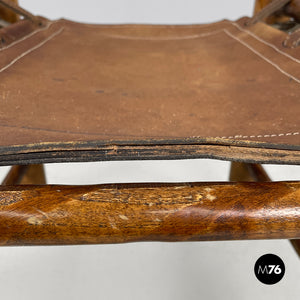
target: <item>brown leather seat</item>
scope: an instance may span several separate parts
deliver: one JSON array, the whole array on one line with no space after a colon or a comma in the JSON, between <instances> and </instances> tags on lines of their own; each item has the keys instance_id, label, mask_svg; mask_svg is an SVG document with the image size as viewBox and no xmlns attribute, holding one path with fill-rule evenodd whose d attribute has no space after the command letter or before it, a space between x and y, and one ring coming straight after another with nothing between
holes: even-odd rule
<instances>
[{"instance_id":1,"label":"brown leather seat","mask_svg":"<svg viewBox=\"0 0 300 300\"><path fill-rule=\"evenodd\" d=\"M64 20L54 22L34 16L8 0L0 0L1 4L27 18L0 30L1 43L0 62L1 109L0 114L0 165L26 164L12 167L0 188L0 245L44 245L110 243L141 241L185 241L278 238L300 238L300 182L272 182L260 165L234 162L231 168L230 183L136 184L116 184L93 186L43 186L45 179L42 166L35 164L47 162L140 159L166 159L207 157L246 162L256 162L300 164L299 107L299 84L300 38L299 31L289 34L258 21L281 9L290 13L286 6L299 1L274 0L251 19L244 18L235 22L223 21L209 25L175 26L123 25L112 26L80 24ZM300 240L293 240L294 247L300 255Z\"/></svg>"},{"instance_id":2,"label":"brown leather seat","mask_svg":"<svg viewBox=\"0 0 300 300\"><path fill-rule=\"evenodd\" d=\"M226 20L208 25L161 26L141 25L87 25L64 20L52 21L44 20L42 26L36 25L29 20L23 20L0 30L2 45L0 52L0 71L1 99L0 122L0 165L70 161L82 161L128 159L162 159L208 157L249 162L300 163L300 103L299 99L300 85L300 48L283 46L290 35L261 22L251 25L245 25L249 19L244 18L234 22Z\"/></svg>"}]
</instances>

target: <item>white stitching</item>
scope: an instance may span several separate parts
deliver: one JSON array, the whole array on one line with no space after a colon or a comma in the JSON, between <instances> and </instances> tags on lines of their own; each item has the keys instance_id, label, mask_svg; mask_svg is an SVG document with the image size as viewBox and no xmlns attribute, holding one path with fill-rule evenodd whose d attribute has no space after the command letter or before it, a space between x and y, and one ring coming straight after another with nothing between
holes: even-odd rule
<instances>
[{"instance_id":1,"label":"white stitching","mask_svg":"<svg viewBox=\"0 0 300 300\"><path fill-rule=\"evenodd\" d=\"M114 28L118 29L127 28L143 28L141 27L148 28L172 28L170 27L177 28L194 28L192 29L203 28L212 27L212 23L202 24L141 24L137 23L129 24L123 23L125 24L113 24L115 23L109 24L91 24L75 22L68 20L68 22L79 24L86 27L95 28L103 28L114 29ZM224 20L220 22L229 23L229 21L228 20ZM216 25L220 25L218 24L216 23Z\"/></svg>"},{"instance_id":2,"label":"white stitching","mask_svg":"<svg viewBox=\"0 0 300 300\"><path fill-rule=\"evenodd\" d=\"M282 134L284 133L278 134L256 135L256 136L254 135L246 136L240 135L230 136L214 137L216 138L227 139L244 138L242 139L249 138L263 138L274 137L291 136L295 136L300 134L300 132L293 132L295 133L290 133Z\"/></svg>"},{"instance_id":3,"label":"white stitching","mask_svg":"<svg viewBox=\"0 0 300 300\"><path fill-rule=\"evenodd\" d=\"M65 28L61 28L61 29L51 35L46 39L42 42L38 44L32 48L26 51L17 57L13 60L7 65L0 69L0 73L4 71L10 67L20 59L27 55L28 54L39 48L52 39L56 36L60 34L64 29Z\"/></svg>"},{"instance_id":4,"label":"white stitching","mask_svg":"<svg viewBox=\"0 0 300 300\"><path fill-rule=\"evenodd\" d=\"M224 31L228 35L242 44L251 50L276 68L281 72L287 76L292 78L300 84L300 80L296 78L284 71L278 66L274 63L265 57L246 43L233 35L225 29L222 30L214 31L199 35L188 36L184 37L180 37L180 39L191 38L203 37L214 34ZM65 29L61 27L61 29L51 35L41 43L23 53L7 65L1 69L0 68L0 73L7 69L20 59L26 55L37 49L42 46L53 38L61 33ZM217 137L216 138L228 139L239 138L253 138L274 137L291 136L295 136L300 134L300 132L294 132L294 133L263 135L251 135L249 136L241 135ZM34 32L11 44L4 48L1 48L0 51L4 50L20 42L25 40L30 37L39 32L48 29L53 23L50 24L50 25L43 29ZM263 40L260 40L264 43L270 46L279 52L287 56L299 63L299 61L283 52L282 52L274 46L268 43ZM248 31L242 30L254 36L255 35ZM261 39L257 37L258 41ZM231 23L233 25L239 25Z\"/></svg>"},{"instance_id":5,"label":"white stitching","mask_svg":"<svg viewBox=\"0 0 300 300\"><path fill-rule=\"evenodd\" d=\"M240 31L245 32L253 37L259 41L272 48L279 53L296 62L296 63L300 63L300 60L284 52L279 49L274 45L266 41L250 31L242 28L239 24L226 20L222 21L226 24L230 23L233 27L234 26L240 30ZM164 25L160 24L156 25L148 24L144 24L141 26L148 27L172 27L176 28L178 25L178 27L182 27L199 28L200 29L204 27L208 27L212 25L210 24L195 24L190 25L186 24L176 25L167 25L169 24ZM133 27L137 24L122 24L116 25L112 24L110 25L104 24L106 25L100 25L103 28L124 28ZM97 24L81 24L90 27L98 27L100 26Z\"/></svg>"},{"instance_id":6,"label":"white stitching","mask_svg":"<svg viewBox=\"0 0 300 300\"><path fill-rule=\"evenodd\" d=\"M284 52L279 49L274 45L270 43L269 43L256 35L250 31L247 30L242 28L242 27L237 24L233 22L230 23L230 24L236 27L241 31L246 32L248 34L252 36L259 41L272 48L279 53L289 58L297 63L300 63L300 60L299 60L292 56Z\"/></svg>"},{"instance_id":7,"label":"white stitching","mask_svg":"<svg viewBox=\"0 0 300 300\"><path fill-rule=\"evenodd\" d=\"M213 35L218 33L223 32L223 28L222 30L218 30L205 33L201 34L185 36L165 37L144 37L126 36L122 35L106 34L101 34L101 36L111 38L125 39L132 40L151 40L158 41L177 40L194 39L208 36Z\"/></svg>"},{"instance_id":8,"label":"white stitching","mask_svg":"<svg viewBox=\"0 0 300 300\"><path fill-rule=\"evenodd\" d=\"M234 39L236 40L249 49L257 55L263 59L274 67L283 74L290 78L291 78L298 83L300 83L300 79L297 78L283 70L280 67L270 60L263 55L248 44L243 41L228 31L229 30L224 29L223 31L229 36Z\"/></svg>"},{"instance_id":9,"label":"white stitching","mask_svg":"<svg viewBox=\"0 0 300 300\"><path fill-rule=\"evenodd\" d=\"M53 24L58 22L59 21L54 21L52 22L45 27L41 29L39 29L35 31L34 31L20 39L12 43L5 47L0 48L0 52L9 48L29 38L38 33L46 30L50 28Z\"/></svg>"},{"instance_id":10,"label":"white stitching","mask_svg":"<svg viewBox=\"0 0 300 300\"><path fill-rule=\"evenodd\" d=\"M268 135L254 135L246 136L248 135L224 136L211 137L197 136L192 136L192 138L200 138L198 137L209 139L223 139L248 138L255 138L272 137L293 136L300 135L300 132L295 132L293 133L288 133L284 134L284 133ZM22 130L32 130L45 131L49 131L61 133L77 134L82 135L82 134L89 135L102 135L102 134L94 133L82 132L74 132L67 130L68 131L58 130L51 130L44 128L35 128L12 125L8 125L0 124L1 127L18 128ZM121 135L107 134L104 133L103 135L105 136L113 135L114 136L119 136ZM135 135L128 135L131 136L137 136Z\"/></svg>"}]
</instances>

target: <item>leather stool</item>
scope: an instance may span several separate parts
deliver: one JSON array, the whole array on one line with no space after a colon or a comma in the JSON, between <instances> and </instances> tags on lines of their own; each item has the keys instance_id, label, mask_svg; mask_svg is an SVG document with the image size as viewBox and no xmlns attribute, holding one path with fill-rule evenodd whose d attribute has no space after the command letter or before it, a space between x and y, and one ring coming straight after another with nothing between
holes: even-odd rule
<instances>
[{"instance_id":1,"label":"leather stool","mask_svg":"<svg viewBox=\"0 0 300 300\"><path fill-rule=\"evenodd\" d=\"M242 18L234 22L226 20L204 25L91 25L62 20L52 21L32 14L8 0L0 0L2 21L0 57L1 97L0 126L0 166L14 165L0 188L0 245L41 245L115 243L143 241L188 241L254 239L293 239L293 245L298 248L300 233L300 182L269 182L269 178L259 163L300 164L299 98L300 82L299 64L300 60L299 35L297 29L298 1L259 1L256 6L258 11L253 18ZM131 184L116 184L92 186L46 186L42 164L47 163L119 160L189 159L210 158L233 161L229 183Z\"/></svg>"}]
</instances>

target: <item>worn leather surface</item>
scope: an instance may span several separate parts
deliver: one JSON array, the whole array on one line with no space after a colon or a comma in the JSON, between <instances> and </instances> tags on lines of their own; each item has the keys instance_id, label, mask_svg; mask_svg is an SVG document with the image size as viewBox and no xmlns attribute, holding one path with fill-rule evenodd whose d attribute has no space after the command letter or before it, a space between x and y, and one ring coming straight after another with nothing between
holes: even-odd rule
<instances>
[{"instance_id":1,"label":"worn leather surface","mask_svg":"<svg viewBox=\"0 0 300 300\"><path fill-rule=\"evenodd\" d=\"M90 25L61 20L47 23L46 27L37 28L24 21L1 30L0 36L5 36L7 41L0 50L0 164L117 159L137 159L210 157L243 161L299 164L300 160L300 98L300 48L284 47L284 42L290 38L287 34L261 22L246 28L244 18L236 22L224 21L208 25L184 25L180 26L162 25ZM126 146L129 152L121 151Z\"/></svg>"}]
</instances>

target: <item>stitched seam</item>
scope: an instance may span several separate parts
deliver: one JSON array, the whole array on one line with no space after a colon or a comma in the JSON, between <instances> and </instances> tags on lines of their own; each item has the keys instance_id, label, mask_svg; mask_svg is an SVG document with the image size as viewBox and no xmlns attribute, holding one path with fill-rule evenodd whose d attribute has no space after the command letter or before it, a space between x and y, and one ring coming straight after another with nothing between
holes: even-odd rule
<instances>
[{"instance_id":1,"label":"stitched seam","mask_svg":"<svg viewBox=\"0 0 300 300\"><path fill-rule=\"evenodd\" d=\"M250 35L259 41L270 47L279 53L283 55L297 63L300 63L300 60L299 60L292 56L284 52L279 49L274 45L270 43L259 37L250 31L247 30L242 28L241 26L233 22L229 23L234 26L240 30L241 31L246 33Z\"/></svg>"},{"instance_id":2,"label":"stitched seam","mask_svg":"<svg viewBox=\"0 0 300 300\"><path fill-rule=\"evenodd\" d=\"M224 29L224 32L229 36L237 41L249 49L254 53L264 60L270 64L278 70L283 74L290 78L291 78L298 83L300 83L300 79L299 79L288 73L282 69L276 64L269 59L267 58L248 44L232 34L228 31L229 30Z\"/></svg>"},{"instance_id":3,"label":"stitched seam","mask_svg":"<svg viewBox=\"0 0 300 300\"><path fill-rule=\"evenodd\" d=\"M205 28L210 27L213 25L211 23L205 24L125 24L92 24L80 23L76 22L76 24L79 24L86 27L95 28L116 28L120 29L125 28L133 28L137 27L142 28L140 27L156 28L160 28L158 27L165 28L163 27L171 28L169 27L178 28L182 27L187 28ZM229 23L231 22L227 20L224 20L220 22ZM216 25L220 25L218 24L216 23Z\"/></svg>"},{"instance_id":4,"label":"stitched seam","mask_svg":"<svg viewBox=\"0 0 300 300\"><path fill-rule=\"evenodd\" d=\"M51 35L46 39L42 42L38 44L32 48L26 51L17 57L13 60L7 65L0 69L0 73L4 71L10 67L14 64L19 60L28 54L29 54L35 50L39 48L58 35L65 29L63 28L62 28L56 32L55 33Z\"/></svg>"},{"instance_id":5,"label":"stitched seam","mask_svg":"<svg viewBox=\"0 0 300 300\"><path fill-rule=\"evenodd\" d=\"M103 133L99 133L79 132L74 132L67 130L66 131L62 130L58 130L52 129L54 130L42 128L34 128L22 126L16 126L0 124L0 127L16 128L21 129L27 130L46 131L61 133L66 134L87 135L91 135L98 136L96 135L111 136L120 136L122 135L107 134ZM242 138L244 139L249 138L269 138L278 137L293 136L300 135L300 132L293 132L295 133L290 132L290 133L271 134L261 135L242 135L226 136L208 137L200 136L203 138L224 139L235 139ZM136 135L126 135L129 136L138 136Z\"/></svg>"},{"instance_id":6,"label":"stitched seam","mask_svg":"<svg viewBox=\"0 0 300 300\"><path fill-rule=\"evenodd\" d=\"M296 132L292 133L286 133L276 134L258 135L244 135L226 136L219 136L214 138L227 139L231 139L244 138L242 139L251 138L266 138L290 136L295 136L300 134L300 132Z\"/></svg>"},{"instance_id":7,"label":"stitched seam","mask_svg":"<svg viewBox=\"0 0 300 300\"><path fill-rule=\"evenodd\" d=\"M225 29L221 30L210 32L204 34L185 37L184 38L194 38L203 37L214 34L224 31L228 35L242 44L251 50L269 63L275 67L281 72L286 75L292 78L300 84L300 80L294 77L288 73L284 71L278 66L268 59L261 54L246 43L241 40L230 33ZM7 69L20 59L35 50L39 48L52 39L61 33L65 29L61 27L61 29L50 36L45 40L41 43L23 53L6 66L0 69L0 73ZM216 138L228 139L241 138L264 138L273 137L292 136L299 135L299 132L295 132L293 133L279 134L257 135L252 135L248 136L242 135L215 137ZM36 31L12 44L11 44L5 48L0 49L1 51L10 47L20 42L41 31L48 29L52 24L50 24L47 28L40 30ZM180 39L183 39L181 36Z\"/></svg>"},{"instance_id":8,"label":"stitched seam","mask_svg":"<svg viewBox=\"0 0 300 300\"><path fill-rule=\"evenodd\" d=\"M35 31L34 31L20 39L12 43L7 46L0 48L0 52L9 48L29 38L40 32L44 31L48 29L54 24L58 22L59 21L56 21L52 22L45 27L41 29L39 29Z\"/></svg>"},{"instance_id":9,"label":"stitched seam","mask_svg":"<svg viewBox=\"0 0 300 300\"><path fill-rule=\"evenodd\" d=\"M218 33L223 32L223 29L219 30L218 30L205 33L196 35L183 36L171 37L140 37L116 35L104 34L102 34L100 35L106 37L111 38L127 39L132 40L152 40L156 41L173 40L177 40L194 39L208 36L213 35Z\"/></svg>"}]
</instances>

